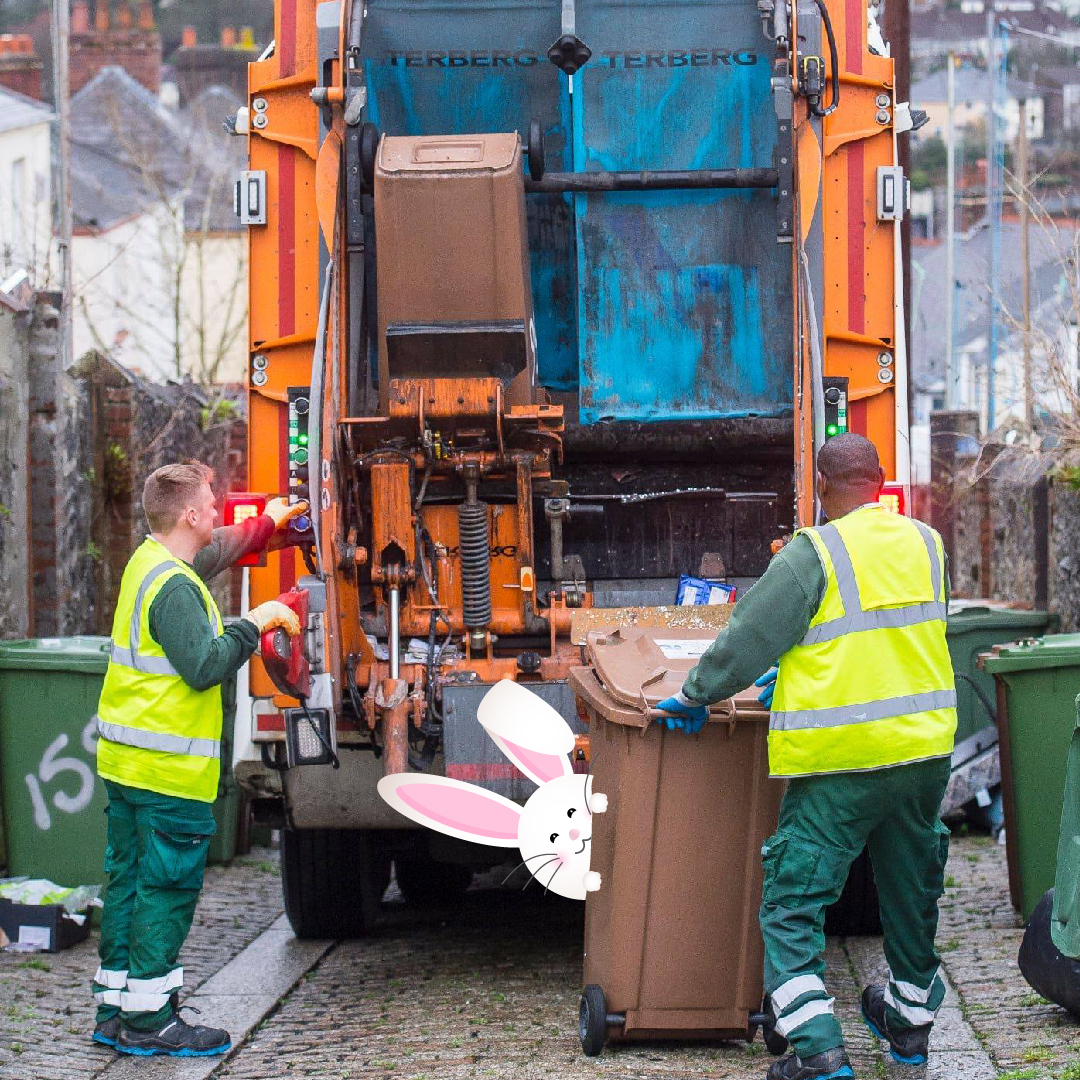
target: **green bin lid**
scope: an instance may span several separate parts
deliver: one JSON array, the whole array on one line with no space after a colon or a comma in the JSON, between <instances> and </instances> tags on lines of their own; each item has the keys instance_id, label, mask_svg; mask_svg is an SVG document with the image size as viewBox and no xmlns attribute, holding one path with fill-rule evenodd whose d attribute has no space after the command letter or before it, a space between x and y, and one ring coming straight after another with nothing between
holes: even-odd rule
<instances>
[{"instance_id":1,"label":"green bin lid","mask_svg":"<svg viewBox=\"0 0 1080 1080\"><path fill-rule=\"evenodd\" d=\"M960 601L952 600L949 605L948 620L949 631L990 630L1018 631L1025 629L1044 630L1055 618L1043 610L1021 610L978 601Z\"/></svg>"},{"instance_id":2,"label":"green bin lid","mask_svg":"<svg viewBox=\"0 0 1080 1080\"><path fill-rule=\"evenodd\" d=\"M1048 635L1029 642L1015 644L1001 649L994 655L986 655L983 669L993 674L1036 669L1074 666L1080 668L1080 633Z\"/></svg>"},{"instance_id":3,"label":"green bin lid","mask_svg":"<svg viewBox=\"0 0 1080 1080\"><path fill-rule=\"evenodd\" d=\"M0 670L57 670L104 674L108 664L109 638L100 636L74 636L62 638L40 638L0 642Z\"/></svg>"}]
</instances>

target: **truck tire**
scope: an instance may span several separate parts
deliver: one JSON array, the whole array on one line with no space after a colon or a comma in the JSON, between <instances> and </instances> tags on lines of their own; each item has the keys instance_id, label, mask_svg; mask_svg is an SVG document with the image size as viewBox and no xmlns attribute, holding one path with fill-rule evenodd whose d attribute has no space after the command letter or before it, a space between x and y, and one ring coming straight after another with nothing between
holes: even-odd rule
<instances>
[{"instance_id":1,"label":"truck tire","mask_svg":"<svg viewBox=\"0 0 1080 1080\"><path fill-rule=\"evenodd\" d=\"M838 901L825 911L825 933L831 935L845 936L854 935L873 936L882 934L878 896L871 863L868 852L864 849L851 865L846 885Z\"/></svg>"},{"instance_id":2,"label":"truck tire","mask_svg":"<svg viewBox=\"0 0 1080 1080\"><path fill-rule=\"evenodd\" d=\"M368 932L390 877L390 859L374 846L369 833L359 830L318 829L308 830L284 829L281 834L281 868L285 910L294 932L300 939L333 939L362 937Z\"/></svg>"},{"instance_id":3,"label":"truck tire","mask_svg":"<svg viewBox=\"0 0 1080 1080\"><path fill-rule=\"evenodd\" d=\"M449 906L460 902L471 883L473 872L468 866L436 861L425 855L395 856L394 863L397 884L406 902L415 906Z\"/></svg>"}]
</instances>

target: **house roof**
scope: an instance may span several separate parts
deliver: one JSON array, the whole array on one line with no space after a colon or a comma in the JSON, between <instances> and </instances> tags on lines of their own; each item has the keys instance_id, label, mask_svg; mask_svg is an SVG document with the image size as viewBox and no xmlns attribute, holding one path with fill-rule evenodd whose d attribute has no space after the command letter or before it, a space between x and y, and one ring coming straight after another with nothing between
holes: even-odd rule
<instances>
[{"instance_id":1,"label":"house roof","mask_svg":"<svg viewBox=\"0 0 1080 1080\"><path fill-rule=\"evenodd\" d=\"M967 13L941 8L917 12L913 11L910 18L910 30L912 43L922 40L950 43L986 38L986 15L982 13ZM998 16L1001 21L1013 27L1058 36L1079 35L1080 29L1076 23L1063 13L1045 8L1035 10L1015 12L1000 12Z\"/></svg>"},{"instance_id":2,"label":"house roof","mask_svg":"<svg viewBox=\"0 0 1080 1080\"><path fill-rule=\"evenodd\" d=\"M946 280L947 248L944 243L912 245L913 279L912 345L913 381L918 387L932 384L944 376L944 331L949 290L937 284ZM956 240L954 262L957 287L954 310L954 343L957 353L969 348L978 353L989 330L989 269L991 253L991 232L984 224ZM1029 259L1031 270L1031 303L1033 312L1069 302L1065 285L1066 262L1072 255L1075 231L1057 222L1051 229L1033 223L1029 230ZM1002 224L998 299L1000 304L997 331L1002 347L1013 331L1009 321L1019 318L1021 308L1020 227L1015 221Z\"/></svg>"},{"instance_id":3,"label":"house roof","mask_svg":"<svg viewBox=\"0 0 1080 1080\"><path fill-rule=\"evenodd\" d=\"M174 113L118 66L103 67L72 99L72 200L75 226L103 232L149 209L179 200L183 207L186 228L198 230L235 231L240 227L232 211L231 182L244 148L229 145L232 141L218 126L219 136L212 137L203 116Z\"/></svg>"},{"instance_id":4,"label":"house roof","mask_svg":"<svg viewBox=\"0 0 1080 1080\"><path fill-rule=\"evenodd\" d=\"M55 115L48 105L0 85L0 132L15 130L39 124L51 122Z\"/></svg>"},{"instance_id":5,"label":"house roof","mask_svg":"<svg viewBox=\"0 0 1080 1080\"><path fill-rule=\"evenodd\" d=\"M958 103L974 101L987 102L990 95L990 80L985 69L962 65L955 71L955 96ZM929 102L945 102L947 98L947 71L941 70L914 81L911 86L911 100L919 106ZM1006 85L1009 97L1030 99L1042 96L1042 92L1035 84L1016 79L1008 78Z\"/></svg>"}]
</instances>

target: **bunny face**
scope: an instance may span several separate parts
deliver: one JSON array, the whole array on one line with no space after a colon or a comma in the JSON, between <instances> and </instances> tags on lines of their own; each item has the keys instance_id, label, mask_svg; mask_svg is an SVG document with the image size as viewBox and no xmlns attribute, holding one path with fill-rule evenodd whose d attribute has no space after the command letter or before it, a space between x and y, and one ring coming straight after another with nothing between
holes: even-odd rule
<instances>
[{"instance_id":1,"label":"bunny face","mask_svg":"<svg viewBox=\"0 0 1080 1080\"><path fill-rule=\"evenodd\" d=\"M526 776L540 786L523 807L497 794L453 778L421 773L385 775L378 783L379 793L388 804L408 818L445 834L492 846L521 848L524 866L547 889L572 899L584 899L587 892L601 888L600 874L589 870L593 815L607 809L606 795L592 792L591 777L574 773L567 755L574 747L574 734L560 715L537 695L508 679L493 685L479 706L478 720L502 752Z\"/></svg>"},{"instance_id":2,"label":"bunny face","mask_svg":"<svg viewBox=\"0 0 1080 1080\"><path fill-rule=\"evenodd\" d=\"M585 899L585 876L589 871L592 831L592 814L589 807L592 778L574 773L554 779L533 793L524 807L518 829L519 847L528 867L539 883L564 896L574 899Z\"/></svg>"}]
</instances>

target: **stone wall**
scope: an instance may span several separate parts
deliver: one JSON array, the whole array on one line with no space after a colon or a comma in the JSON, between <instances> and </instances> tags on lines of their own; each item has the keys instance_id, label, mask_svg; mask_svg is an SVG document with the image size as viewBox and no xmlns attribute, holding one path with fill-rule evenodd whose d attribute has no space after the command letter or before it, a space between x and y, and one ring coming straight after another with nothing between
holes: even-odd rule
<instances>
[{"instance_id":1,"label":"stone wall","mask_svg":"<svg viewBox=\"0 0 1080 1080\"><path fill-rule=\"evenodd\" d=\"M122 568L147 531L141 504L142 483L148 473L164 463L196 458L214 468L220 507L226 490L246 487L246 425L243 393L218 389L211 393L191 384L156 385L138 378L101 354L88 353L65 372L60 357L58 298L46 292L19 304L5 297L0 304L0 637L48 637L87 633L109 634ZM211 585L224 615L238 614L240 574L230 570Z\"/></svg>"},{"instance_id":2,"label":"stone wall","mask_svg":"<svg viewBox=\"0 0 1080 1080\"><path fill-rule=\"evenodd\" d=\"M1024 449L990 444L979 447L977 453L958 460L944 482L936 477L932 521L942 534L950 557L952 595L961 598L981 598L1003 601L1025 608L1049 609L1058 616L1062 632L1080 631L1080 491L1055 476L1053 456Z\"/></svg>"},{"instance_id":3,"label":"stone wall","mask_svg":"<svg viewBox=\"0 0 1080 1080\"><path fill-rule=\"evenodd\" d=\"M30 312L28 306L0 293L0 638L26 636L30 621L29 548L26 541L29 521L28 475L28 379Z\"/></svg>"}]
</instances>

